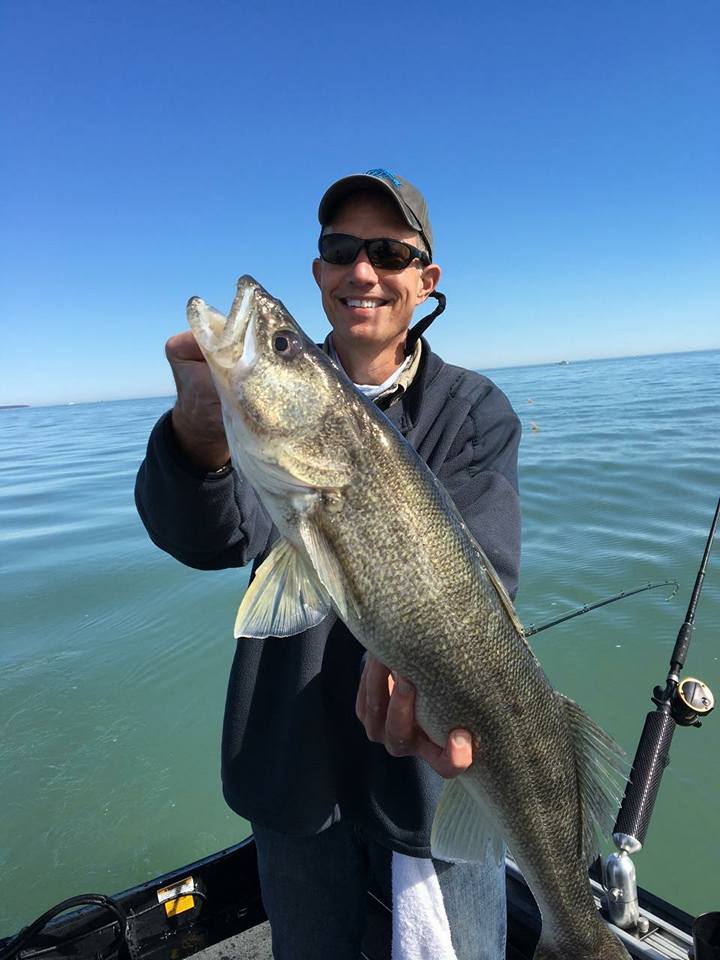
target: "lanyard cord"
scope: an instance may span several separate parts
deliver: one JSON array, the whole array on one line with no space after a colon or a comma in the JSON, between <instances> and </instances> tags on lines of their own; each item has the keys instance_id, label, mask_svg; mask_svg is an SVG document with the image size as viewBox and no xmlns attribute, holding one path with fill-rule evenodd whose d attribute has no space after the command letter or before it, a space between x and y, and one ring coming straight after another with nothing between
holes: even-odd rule
<instances>
[{"instance_id":1,"label":"lanyard cord","mask_svg":"<svg viewBox=\"0 0 720 960\"><path fill-rule=\"evenodd\" d=\"M413 350L417 341L435 319L445 310L446 304L446 296L436 290L429 295L438 300L438 306L431 313L420 320L408 331L406 346L406 355L409 355Z\"/></svg>"}]
</instances>

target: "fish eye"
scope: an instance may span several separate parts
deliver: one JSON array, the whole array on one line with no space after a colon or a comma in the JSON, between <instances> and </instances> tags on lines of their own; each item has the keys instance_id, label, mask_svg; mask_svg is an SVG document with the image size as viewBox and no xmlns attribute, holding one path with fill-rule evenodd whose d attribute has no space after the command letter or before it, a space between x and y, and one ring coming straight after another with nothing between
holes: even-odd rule
<instances>
[{"instance_id":1,"label":"fish eye","mask_svg":"<svg viewBox=\"0 0 720 960\"><path fill-rule=\"evenodd\" d=\"M301 342L297 335L292 331L281 331L273 335L272 343L275 353L287 358L291 358L297 355L301 350Z\"/></svg>"}]
</instances>

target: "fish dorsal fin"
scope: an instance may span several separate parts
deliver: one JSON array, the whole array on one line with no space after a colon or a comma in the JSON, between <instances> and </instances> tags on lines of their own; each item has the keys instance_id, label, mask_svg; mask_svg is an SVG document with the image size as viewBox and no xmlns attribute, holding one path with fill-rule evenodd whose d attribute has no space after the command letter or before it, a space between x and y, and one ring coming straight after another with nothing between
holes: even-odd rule
<instances>
[{"instance_id":1,"label":"fish dorsal fin","mask_svg":"<svg viewBox=\"0 0 720 960\"><path fill-rule=\"evenodd\" d=\"M479 797L475 797L462 775L445 782L435 814L431 832L431 851L434 858L449 861L470 861L487 862L491 856L498 865L504 857L504 843L492 817Z\"/></svg>"},{"instance_id":2,"label":"fish dorsal fin","mask_svg":"<svg viewBox=\"0 0 720 960\"><path fill-rule=\"evenodd\" d=\"M575 747L576 768L581 812L580 852L588 864L598 852L600 843L610 837L627 779L627 765L624 753L615 741L607 734L572 700L556 692L564 711Z\"/></svg>"},{"instance_id":3,"label":"fish dorsal fin","mask_svg":"<svg viewBox=\"0 0 720 960\"><path fill-rule=\"evenodd\" d=\"M473 548L480 561L506 612L513 625L521 637L525 640L524 628L518 616L511 599L505 587L486 554L462 520L463 527L472 542Z\"/></svg>"},{"instance_id":4,"label":"fish dorsal fin","mask_svg":"<svg viewBox=\"0 0 720 960\"><path fill-rule=\"evenodd\" d=\"M297 528L319 582L332 600L340 618L347 624L350 614L360 619L360 613L354 598L347 587L345 578L340 565L331 546L318 526L306 515L300 521Z\"/></svg>"},{"instance_id":5,"label":"fish dorsal fin","mask_svg":"<svg viewBox=\"0 0 720 960\"><path fill-rule=\"evenodd\" d=\"M259 639L271 636L281 637L294 635L320 623L331 609L330 597L301 553L285 539L280 539L259 567L243 598L237 613L234 634L235 638L246 637Z\"/></svg>"}]
</instances>

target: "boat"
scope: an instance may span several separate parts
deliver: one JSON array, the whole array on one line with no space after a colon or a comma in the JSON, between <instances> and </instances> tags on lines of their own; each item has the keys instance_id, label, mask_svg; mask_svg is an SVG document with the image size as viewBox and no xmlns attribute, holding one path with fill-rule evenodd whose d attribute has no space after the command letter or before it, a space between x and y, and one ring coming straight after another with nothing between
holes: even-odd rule
<instances>
[{"instance_id":1,"label":"boat","mask_svg":"<svg viewBox=\"0 0 720 960\"><path fill-rule=\"evenodd\" d=\"M261 900L254 841L250 839L108 898L93 893L66 901L44 915L42 926L0 941L0 960L64 960L69 957L82 960L180 960L206 952L204 960L232 957L236 960L270 960L270 933ZM613 926L634 960L687 960L692 947L692 916L644 890L639 891L641 922L634 935ZM540 930L540 917L532 895L515 863L509 857L506 863L508 910L507 960L531 960ZM388 907L368 892L368 929L362 955L366 960L389 960L386 947L391 919ZM716 960L720 955L720 941L716 933L715 946L710 935L707 952L696 951L694 960ZM601 884L592 878L593 891L599 907L604 899ZM65 905L66 912L51 916Z\"/></svg>"}]
</instances>

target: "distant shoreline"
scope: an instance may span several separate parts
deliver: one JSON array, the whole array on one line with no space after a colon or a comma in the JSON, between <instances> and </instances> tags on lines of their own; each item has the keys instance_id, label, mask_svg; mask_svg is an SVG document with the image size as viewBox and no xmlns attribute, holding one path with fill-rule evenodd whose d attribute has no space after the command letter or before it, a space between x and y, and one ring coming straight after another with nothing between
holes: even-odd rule
<instances>
[{"instance_id":1,"label":"distant shoreline","mask_svg":"<svg viewBox=\"0 0 720 960\"><path fill-rule=\"evenodd\" d=\"M7 409L11 409L26 408L32 406L29 404L18 403L20 404L0 404L0 410Z\"/></svg>"}]
</instances>

